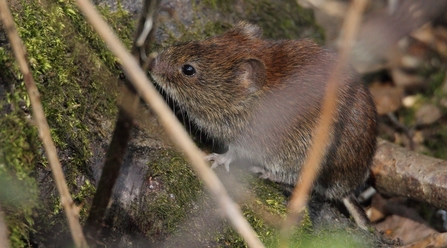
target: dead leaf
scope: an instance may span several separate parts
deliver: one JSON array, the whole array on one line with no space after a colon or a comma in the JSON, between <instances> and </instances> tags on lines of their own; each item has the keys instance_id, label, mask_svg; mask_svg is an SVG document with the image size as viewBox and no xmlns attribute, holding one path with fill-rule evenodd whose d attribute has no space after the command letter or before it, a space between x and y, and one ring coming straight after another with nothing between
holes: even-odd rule
<instances>
[{"instance_id":1,"label":"dead leaf","mask_svg":"<svg viewBox=\"0 0 447 248\"><path fill-rule=\"evenodd\" d=\"M423 88L425 85L424 79L421 76L417 75L410 74L405 72L399 68L395 68L391 70L391 75L396 86L402 87L406 89L413 88Z\"/></svg>"},{"instance_id":2,"label":"dead leaf","mask_svg":"<svg viewBox=\"0 0 447 248\"><path fill-rule=\"evenodd\" d=\"M383 231L386 235L392 239L398 238L402 240L403 244L409 244L423 239L430 235L437 234L438 232L431 228L427 224L423 222L419 222L406 217L395 214L387 217L381 222L376 224L375 226L378 230ZM404 206L400 206L403 208L409 209ZM411 209L412 211L416 210Z\"/></svg>"},{"instance_id":3,"label":"dead leaf","mask_svg":"<svg viewBox=\"0 0 447 248\"><path fill-rule=\"evenodd\" d=\"M397 110L402 106L403 88L399 87L394 87L390 85L383 85L378 83L374 83L372 87L370 87L370 91L373 96L377 109L379 115L383 115L391 112L395 112Z\"/></svg>"},{"instance_id":4,"label":"dead leaf","mask_svg":"<svg viewBox=\"0 0 447 248\"><path fill-rule=\"evenodd\" d=\"M442 116L442 114L441 110L437 106L430 104L424 104L416 111L415 116L417 125L429 125L434 123L439 120Z\"/></svg>"}]
</instances>

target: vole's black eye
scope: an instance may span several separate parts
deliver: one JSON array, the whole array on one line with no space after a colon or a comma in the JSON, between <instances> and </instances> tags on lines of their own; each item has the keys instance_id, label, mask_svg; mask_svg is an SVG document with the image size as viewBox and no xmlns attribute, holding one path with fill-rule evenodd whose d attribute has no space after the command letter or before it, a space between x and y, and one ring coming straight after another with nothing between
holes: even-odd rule
<instances>
[{"instance_id":1,"label":"vole's black eye","mask_svg":"<svg viewBox=\"0 0 447 248\"><path fill-rule=\"evenodd\" d=\"M188 64L184 64L186 65L183 65L182 69L182 73L187 76L191 76L195 75L196 71L194 67Z\"/></svg>"}]
</instances>

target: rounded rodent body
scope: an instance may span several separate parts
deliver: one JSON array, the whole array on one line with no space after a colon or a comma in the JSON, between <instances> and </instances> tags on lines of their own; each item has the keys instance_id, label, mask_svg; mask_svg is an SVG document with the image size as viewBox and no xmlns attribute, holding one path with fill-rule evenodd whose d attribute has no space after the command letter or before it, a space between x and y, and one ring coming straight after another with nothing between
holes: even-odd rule
<instances>
[{"instance_id":1,"label":"rounded rodent body","mask_svg":"<svg viewBox=\"0 0 447 248\"><path fill-rule=\"evenodd\" d=\"M215 155L210 158L220 164L228 164L236 158L245 158L251 160L257 168L274 181L292 185L296 182L312 141L322 105L326 83L335 62L336 56L309 40L291 40L277 41L261 39L262 32L260 27L243 23L233 29L219 36L169 47L158 55L151 67L151 74L157 85L167 93L188 116L193 125L211 138L217 140L228 147L228 152L222 155ZM357 74L348 67L340 79L338 95L338 104L327 149L318 179L314 188L317 192L330 199L343 199L366 180L375 150L377 126L375 108L371 95Z\"/></svg>"}]
</instances>

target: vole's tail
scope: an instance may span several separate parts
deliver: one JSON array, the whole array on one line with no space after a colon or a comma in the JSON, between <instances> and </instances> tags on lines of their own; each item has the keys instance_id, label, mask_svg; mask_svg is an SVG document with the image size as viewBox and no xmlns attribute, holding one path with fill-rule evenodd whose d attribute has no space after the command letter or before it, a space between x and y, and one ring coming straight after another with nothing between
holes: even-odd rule
<instances>
[{"instance_id":1,"label":"vole's tail","mask_svg":"<svg viewBox=\"0 0 447 248\"><path fill-rule=\"evenodd\" d=\"M362 207L357 200L354 195L355 194L351 194L343 198L343 202L346 207L348 211L354 219L357 225L361 228L365 230L367 230L371 227L371 223Z\"/></svg>"}]
</instances>

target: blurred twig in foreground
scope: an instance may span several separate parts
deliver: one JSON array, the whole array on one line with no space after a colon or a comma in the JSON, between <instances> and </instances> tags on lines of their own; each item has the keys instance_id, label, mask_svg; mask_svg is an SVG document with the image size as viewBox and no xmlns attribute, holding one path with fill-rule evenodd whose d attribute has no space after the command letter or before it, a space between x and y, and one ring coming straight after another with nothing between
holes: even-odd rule
<instances>
[{"instance_id":1,"label":"blurred twig in foreground","mask_svg":"<svg viewBox=\"0 0 447 248\"><path fill-rule=\"evenodd\" d=\"M64 174L59 160L57 154L56 148L51 137L49 128L40 99L40 95L31 73L28 62L27 63L24 47L22 41L19 36L7 3L5 0L0 0L0 10L5 29L8 35L10 42L24 78L25 85L31 102L33 113L33 117L38 128L40 140L42 140L46 155L50 165L57 188L61 198L61 204L63 207L67 217L72 237L77 247L86 247L87 244L83 234L81 226L78 219L78 208L73 201L67 186Z\"/></svg>"},{"instance_id":2,"label":"blurred twig in foreground","mask_svg":"<svg viewBox=\"0 0 447 248\"><path fill-rule=\"evenodd\" d=\"M348 63L350 52L352 46L359 27L362 14L368 0L355 0L351 3L342 31L344 34L338 56L338 62L331 72L327 85L319 123L316 129L311 149L308 154L292 196L292 198L289 203L289 213L282 227L282 246L286 247L291 234L293 225L302 219L302 211L307 204L308 196L312 188L313 183L317 177L323 156L330 136L334 113L337 107L337 91L341 74Z\"/></svg>"},{"instance_id":3,"label":"blurred twig in foreground","mask_svg":"<svg viewBox=\"0 0 447 248\"><path fill-rule=\"evenodd\" d=\"M130 83L126 81L126 88L121 95L121 100L119 106L119 110L112 138L108 148L102 172L85 227L87 238L92 242L98 240L103 224L104 217L116 182L119 176L121 167L134 124L133 118L136 112L139 102L139 97ZM141 68L145 65L146 51L151 45L153 39L154 21L156 18L156 11L161 0L147 0L143 2L143 7L141 11L137 29L138 30L132 50L133 55L135 60L139 62ZM147 30L143 39L143 43L138 46L137 41L141 35L142 30ZM144 24L149 22L150 26Z\"/></svg>"}]
</instances>

